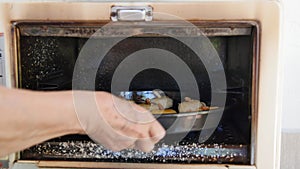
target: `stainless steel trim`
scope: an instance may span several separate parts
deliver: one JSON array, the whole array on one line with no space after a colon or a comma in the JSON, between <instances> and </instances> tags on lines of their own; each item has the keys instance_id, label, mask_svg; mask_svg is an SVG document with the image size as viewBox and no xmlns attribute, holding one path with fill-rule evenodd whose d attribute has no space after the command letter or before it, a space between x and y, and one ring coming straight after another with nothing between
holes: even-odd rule
<instances>
[{"instance_id":1,"label":"stainless steel trim","mask_svg":"<svg viewBox=\"0 0 300 169\"><path fill-rule=\"evenodd\" d=\"M12 59L11 63L13 63L12 67L13 75L14 79L12 79L12 86L17 88L21 88L22 87L20 83L18 82L21 82L21 77L18 75L21 75L21 71L20 56L20 45L19 47L20 31L18 27L16 27L13 23L12 28Z\"/></svg>"},{"instance_id":2,"label":"stainless steel trim","mask_svg":"<svg viewBox=\"0 0 300 169\"><path fill-rule=\"evenodd\" d=\"M205 115L211 113L219 113L219 111L215 109L213 110L214 109L207 111L191 112L185 113L169 114L165 114L162 116L167 117L183 117L190 116ZM159 116L160 116L160 114L156 115ZM217 108L220 109L222 108Z\"/></svg>"},{"instance_id":3,"label":"stainless steel trim","mask_svg":"<svg viewBox=\"0 0 300 169\"><path fill-rule=\"evenodd\" d=\"M4 52L5 48L4 44L5 45L4 37L3 34L0 34L0 85L5 85L6 78L5 73L5 54Z\"/></svg>"},{"instance_id":4,"label":"stainless steel trim","mask_svg":"<svg viewBox=\"0 0 300 169\"><path fill-rule=\"evenodd\" d=\"M149 32L152 28L158 29L172 33L176 36L187 36L191 37L195 36L199 36L198 28L201 30L203 35L208 36L234 36L251 35L252 30L249 25L239 25L235 23L231 24L222 24L221 28L213 25L209 25L205 27L200 25L207 23L195 21L196 22L191 22L199 28L191 27L179 27L176 21L169 22L157 21L153 21L151 22L132 22L128 23L120 22L115 22L111 24L114 26L109 26L109 29L105 29L105 31L97 31L103 26L109 22L93 23L68 23L52 22L50 23L44 22L44 25L40 24L43 22L15 22L16 27L20 28L20 34L23 36L45 36L68 37L77 37L88 38L97 32L97 36L106 37L126 37L130 34L141 34L141 32ZM146 35L138 35L142 37L145 36L161 36L163 35L148 34Z\"/></svg>"},{"instance_id":5,"label":"stainless steel trim","mask_svg":"<svg viewBox=\"0 0 300 169\"><path fill-rule=\"evenodd\" d=\"M256 155L257 149L257 138L258 118L258 106L259 100L258 102L259 90L258 92L259 86L259 70L260 50L260 42L261 30L260 23L258 22L253 22L253 23L255 27L254 32L253 47L253 51L252 78L252 98L251 102L252 106L251 118L251 136L250 155L250 164L252 165L256 164L256 160L257 154Z\"/></svg>"},{"instance_id":6,"label":"stainless steel trim","mask_svg":"<svg viewBox=\"0 0 300 169\"><path fill-rule=\"evenodd\" d=\"M177 165L171 164L159 164L151 163L153 164L141 163L121 163L99 162L85 162L63 161L21 161L21 160L17 162L16 161L15 165L23 169L22 166L31 166L31 168L49 168L53 169L58 168L65 168L63 169L70 168L111 168L118 169L116 168L128 169L126 168L135 169L141 169L139 168L148 169L181 169L256 169L256 166L236 165L212 164L175 164ZM18 169L14 167L13 167L12 169Z\"/></svg>"},{"instance_id":7,"label":"stainless steel trim","mask_svg":"<svg viewBox=\"0 0 300 169\"><path fill-rule=\"evenodd\" d=\"M111 20L115 22L118 21L152 21L153 15L153 11L152 7L148 6L113 6L111 9Z\"/></svg>"},{"instance_id":8,"label":"stainless steel trim","mask_svg":"<svg viewBox=\"0 0 300 169\"><path fill-rule=\"evenodd\" d=\"M65 161L18 161L19 164L35 164L40 168L113 168L115 169L120 168L125 169L123 168L138 169L142 169L140 168L147 169L172 169L176 168L185 169L228 169L226 165L222 164L175 164L177 165L171 164L159 164L153 163L149 164L145 163L121 163L101 162L85 162Z\"/></svg>"}]
</instances>

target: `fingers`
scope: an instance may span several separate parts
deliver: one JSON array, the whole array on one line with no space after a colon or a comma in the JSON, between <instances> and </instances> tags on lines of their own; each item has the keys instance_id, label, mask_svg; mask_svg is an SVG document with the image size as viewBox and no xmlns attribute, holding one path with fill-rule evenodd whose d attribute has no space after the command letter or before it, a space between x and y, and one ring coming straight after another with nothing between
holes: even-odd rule
<instances>
[{"instance_id":1,"label":"fingers","mask_svg":"<svg viewBox=\"0 0 300 169\"><path fill-rule=\"evenodd\" d=\"M115 103L115 108L116 112L125 118L125 119L134 123L141 124L150 123L153 121L155 121L155 119L152 114L152 113L140 106L134 103L130 102L117 98L118 99L114 101Z\"/></svg>"},{"instance_id":2,"label":"fingers","mask_svg":"<svg viewBox=\"0 0 300 169\"><path fill-rule=\"evenodd\" d=\"M165 136L166 132L162 126L156 121L154 121L149 127L148 134L147 138L137 140L135 143L135 149L138 149L145 152L149 152L153 149L155 144Z\"/></svg>"},{"instance_id":3,"label":"fingers","mask_svg":"<svg viewBox=\"0 0 300 169\"><path fill-rule=\"evenodd\" d=\"M150 113L150 112L141 106L138 105L134 103L130 102L130 104L135 111L141 113Z\"/></svg>"},{"instance_id":4,"label":"fingers","mask_svg":"<svg viewBox=\"0 0 300 169\"><path fill-rule=\"evenodd\" d=\"M102 128L96 128L93 132L89 132L89 136L96 142L113 151L119 151L128 148L132 147L133 148L135 143L137 139L133 137L125 137L124 134L121 134L114 129L113 128L102 125Z\"/></svg>"},{"instance_id":5,"label":"fingers","mask_svg":"<svg viewBox=\"0 0 300 169\"><path fill-rule=\"evenodd\" d=\"M156 143L160 141L166 134L166 132L164 128L156 121L154 125L151 125L149 132L149 135L152 141L152 142Z\"/></svg>"},{"instance_id":6,"label":"fingers","mask_svg":"<svg viewBox=\"0 0 300 169\"><path fill-rule=\"evenodd\" d=\"M149 128L147 137L139 139L135 142L135 149L138 149L145 152L149 152L153 149L155 144L164 137L166 133L164 129L159 123L155 121L155 122L152 123Z\"/></svg>"},{"instance_id":7,"label":"fingers","mask_svg":"<svg viewBox=\"0 0 300 169\"><path fill-rule=\"evenodd\" d=\"M165 131L163 127L158 123L154 117L150 112L134 103L123 100L107 93L98 93L97 98L99 101L99 117L90 119L90 126L100 126L101 128L101 132L96 131L94 132L90 132L89 136L93 138L93 140L114 151L119 151L126 148L133 148L138 149L142 151L148 152L152 150L157 142L164 137ZM90 131L95 131L91 127Z\"/></svg>"},{"instance_id":8,"label":"fingers","mask_svg":"<svg viewBox=\"0 0 300 169\"><path fill-rule=\"evenodd\" d=\"M128 137L129 136L136 140L133 146L126 147L128 148L132 148L140 150L145 152L149 152L153 149L155 144L165 136L165 131L163 127L156 121L155 121L148 124L142 124L140 125L132 123L126 123L126 127L125 125L121 130L121 133L126 133ZM125 144L124 142L121 144Z\"/></svg>"},{"instance_id":9,"label":"fingers","mask_svg":"<svg viewBox=\"0 0 300 169\"><path fill-rule=\"evenodd\" d=\"M152 138L147 138L149 139L141 139L136 141L135 144L134 149L136 149L140 150L144 152L149 152L153 149L155 144L151 139Z\"/></svg>"}]
</instances>

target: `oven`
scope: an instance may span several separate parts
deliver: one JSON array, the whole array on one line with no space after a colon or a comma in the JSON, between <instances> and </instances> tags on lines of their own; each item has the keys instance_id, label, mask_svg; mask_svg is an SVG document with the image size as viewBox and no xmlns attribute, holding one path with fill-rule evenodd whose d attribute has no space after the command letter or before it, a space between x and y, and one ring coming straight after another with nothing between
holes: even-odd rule
<instances>
[{"instance_id":1,"label":"oven","mask_svg":"<svg viewBox=\"0 0 300 169\"><path fill-rule=\"evenodd\" d=\"M191 117L201 120L195 120L189 131L182 134L173 134L178 128L168 130L165 138L157 144L152 152L146 153L131 149L115 152L93 142L89 137L80 135L69 135L52 139L11 155L4 161L13 168L196 168L254 168L263 169L279 167L279 154L280 84L280 66L279 48L280 12L278 2L274 1L249 2L245 1L216 2L199 1L195 2L121 2L89 2L1 3L1 53L0 61L1 83L7 86L32 90L51 91L79 89L86 90L106 91L127 98L137 95L151 95L155 89L159 89L173 100L173 109L178 112L177 107L184 97L198 98L209 106L217 109ZM157 119L162 123L163 117L174 117L170 115L162 115ZM184 119L180 113L175 118Z\"/></svg>"}]
</instances>

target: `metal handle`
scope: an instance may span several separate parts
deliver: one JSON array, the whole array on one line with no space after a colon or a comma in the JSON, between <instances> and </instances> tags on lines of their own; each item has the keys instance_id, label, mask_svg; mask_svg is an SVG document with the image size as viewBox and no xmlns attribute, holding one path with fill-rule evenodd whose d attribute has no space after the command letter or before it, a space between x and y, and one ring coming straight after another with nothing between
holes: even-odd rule
<instances>
[{"instance_id":1,"label":"metal handle","mask_svg":"<svg viewBox=\"0 0 300 169\"><path fill-rule=\"evenodd\" d=\"M111 10L111 20L114 21L152 21L153 14L153 10L151 6L113 6Z\"/></svg>"}]
</instances>

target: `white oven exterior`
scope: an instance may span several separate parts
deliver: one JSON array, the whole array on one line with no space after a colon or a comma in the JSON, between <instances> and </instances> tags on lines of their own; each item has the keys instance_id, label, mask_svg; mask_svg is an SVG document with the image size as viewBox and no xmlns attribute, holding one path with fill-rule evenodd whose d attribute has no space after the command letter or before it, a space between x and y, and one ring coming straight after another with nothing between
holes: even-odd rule
<instances>
[{"instance_id":1,"label":"white oven exterior","mask_svg":"<svg viewBox=\"0 0 300 169\"><path fill-rule=\"evenodd\" d=\"M33 167L58 167L80 167L84 168L93 167L97 168L101 167L128 168L200 168L222 169L224 168L241 169L251 168L264 169L272 169L280 167L280 147L281 95L281 76L282 62L280 56L280 30L281 24L280 3L277 1L200 1L178 2L163 1L155 2L124 2L120 3L116 2L39 2L17 3L4 3L0 4L0 32L4 33L4 47L3 52L6 55L2 58L3 63L0 67L5 70L2 77L7 87L15 87L15 75L13 43L13 36L11 30L11 21L37 20L76 21L89 21L110 20L110 10L112 5L129 6L140 6L151 5L156 12L168 13L189 20L256 20L260 25L260 33L259 56L260 60L258 96L258 108L256 140L254 165L250 166L232 165L203 165L199 164L187 165L157 164L111 164L107 163L61 162L25 161L16 161L18 154L10 155L10 166L14 168ZM158 20L165 19L154 14L153 19Z\"/></svg>"}]
</instances>

